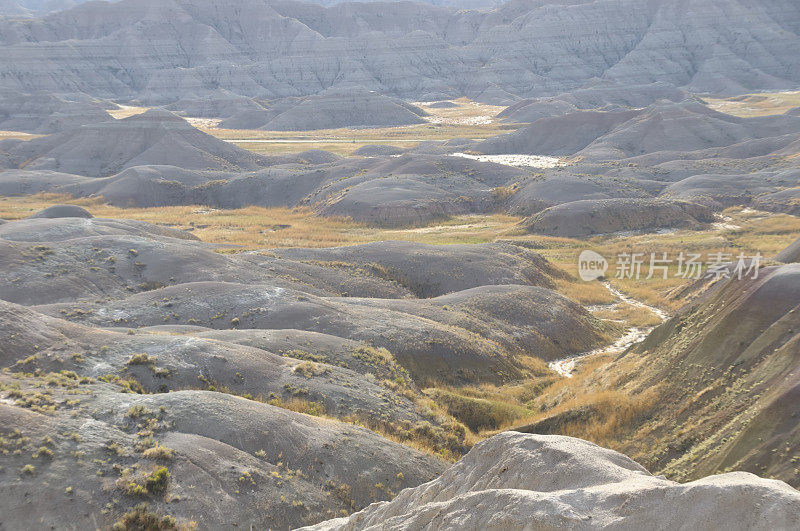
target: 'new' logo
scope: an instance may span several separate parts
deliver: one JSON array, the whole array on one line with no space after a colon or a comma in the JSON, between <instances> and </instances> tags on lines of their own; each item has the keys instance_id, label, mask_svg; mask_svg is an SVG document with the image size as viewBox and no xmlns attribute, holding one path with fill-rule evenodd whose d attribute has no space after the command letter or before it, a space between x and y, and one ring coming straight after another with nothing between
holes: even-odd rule
<instances>
[{"instance_id":1,"label":"'new' logo","mask_svg":"<svg viewBox=\"0 0 800 531\"><path fill-rule=\"evenodd\" d=\"M578 272L581 279L585 281L591 281L603 277L608 268L608 261L601 255L596 252L589 250L585 250L580 253L578 261Z\"/></svg>"}]
</instances>

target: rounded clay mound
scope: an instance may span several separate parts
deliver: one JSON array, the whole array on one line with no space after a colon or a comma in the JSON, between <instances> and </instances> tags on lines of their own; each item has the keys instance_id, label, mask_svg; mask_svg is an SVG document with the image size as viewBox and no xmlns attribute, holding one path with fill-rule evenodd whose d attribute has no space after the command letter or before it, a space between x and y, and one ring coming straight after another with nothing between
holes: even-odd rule
<instances>
[{"instance_id":1,"label":"rounded clay mound","mask_svg":"<svg viewBox=\"0 0 800 531\"><path fill-rule=\"evenodd\" d=\"M32 218L93 218L93 215L87 210L81 207L74 205L65 205L61 204L51 206L29 217Z\"/></svg>"}]
</instances>

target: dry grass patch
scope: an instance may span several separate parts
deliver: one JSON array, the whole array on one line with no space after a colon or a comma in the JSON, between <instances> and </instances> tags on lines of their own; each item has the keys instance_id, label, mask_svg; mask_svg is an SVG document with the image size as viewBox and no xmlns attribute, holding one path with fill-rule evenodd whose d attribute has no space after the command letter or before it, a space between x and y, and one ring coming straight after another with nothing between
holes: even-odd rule
<instances>
[{"instance_id":1,"label":"dry grass patch","mask_svg":"<svg viewBox=\"0 0 800 531\"><path fill-rule=\"evenodd\" d=\"M342 156L348 156L361 147L371 144L382 144L407 149L415 147L419 142L415 141L402 141L377 139L369 141L363 140L335 140L325 139L305 141L285 140L254 141L251 139L232 142L239 147L258 154L267 156L299 153L310 150L324 150ZM234 131L249 138L250 131ZM213 129L205 132L214 132Z\"/></svg>"},{"instance_id":2,"label":"dry grass patch","mask_svg":"<svg viewBox=\"0 0 800 531\"><path fill-rule=\"evenodd\" d=\"M607 372L614 364L614 357L607 355L598 355L586 358L579 365L573 378L561 378L544 382L542 389L536 389L535 397L527 402L528 409L535 412L528 416L515 419L512 423L501 426L501 429L534 424L546 421L547 431L581 438L615 449L621 449L621 442L627 439L650 416L658 401L658 389L654 388L641 393L629 393ZM531 381L520 388L532 389L543 381ZM481 439L495 434L498 430L488 430L479 434ZM582 412L582 415L569 416L568 412ZM516 389L515 394L520 397L526 396Z\"/></svg>"},{"instance_id":3,"label":"dry grass patch","mask_svg":"<svg viewBox=\"0 0 800 531\"><path fill-rule=\"evenodd\" d=\"M266 207L250 207L222 210L199 205L139 208L123 208L107 204L102 198L76 198L61 194L38 194L24 197L0 197L0 219L11 220L23 219L56 203L73 204L87 208L95 217L133 219L190 231L201 240L212 243L240 246L244 249L255 249L293 247L328 247L389 240L401 240L435 244L491 242L504 235L519 222L519 218L500 214L457 216L429 227L401 229L385 229L356 222L344 217L320 217L308 208Z\"/></svg>"},{"instance_id":4,"label":"dry grass patch","mask_svg":"<svg viewBox=\"0 0 800 531\"><path fill-rule=\"evenodd\" d=\"M576 279L577 256L584 249L594 249L613 261L607 275L615 287L630 296L669 311L675 310L683 303L670 295L690 281L676 276L677 264L673 264L666 279L658 275L645 279L648 263L643 266L644 277L637 279L615 279L614 261L620 253L640 252L648 260L651 252L667 252L669 257L676 258L680 252L702 253L704 258L715 251L737 256L740 251L749 256L759 252L766 257L772 256L792 242L800 232L800 218L784 214L774 214L739 208L730 208L723 212L727 219L725 226L716 226L697 231L682 230L664 234L606 235L583 240L525 234L519 226L520 218L503 214L458 216L428 226L397 229L385 229L373 227L344 218L327 218L318 216L308 209L250 207L230 210L221 210L200 206L186 206L147 208L122 208L106 204L102 198L76 198L51 193L23 197L0 197L0 219L14 220L24 218L55 203L69 203L87 207L96 217L129 218L189 230L205 242L242 246L228 251L290 247L327 247L390 240L399 240L434 244L479 243L506 241L531 248L571 275L572 279L556 279L558 291L581 304L596 305L614 302L613 297L597 282L586 283Z\"/></svg>"},{"instance_id":5,"label":"dry grass patch","mask_svg":"<svg viewBox=\"0 0 800 531\"><path fill-rule=\"evenodd\" d=\"M627 327L637 327L639 328L657 326L662 322L661 318L654 313L644 308L625 303L621 303L610 308L606 308L593 312L593 315L599 319L611 321L621 321Z\"/></svg>"},{"instance_id":6,"label":"dry grass patch","mask_svg":"<svg viewBox=\"0 0 800 531\"><path fill-rule=\"evenodd\" d=\"M296 397L293 397L288 400L277 398L270 400L267 403L271 405L292 411L318 417L326 416L325 407L323 403L311 401Z\"/></svg>"},{"instance_id":7,"label":"dry grass patch","mask_svg":"<svg viewBox=\"0 0 800 531\"><path fill-rule=\"evenodd\" d=\"M573 278L569 279L560 278L555 280L558 292L567 297L583 305L595 305L610 304L616 302L615 297L599 282L584 282Z\"/></svg>"},{"instance_id":8,"label":"dry grass patch","mask_svg":"<svg viewBox=\"0 0 800 531\"><path fill-rule=\"evenodd\" d=\"M575 277L577 273L577 257L583 249L592 249L606 257L610 263L606 276L613 286L627 295L668 311L675 311L683 304L683 300L675 300L671 296L677 289L688 284L691 280L676 276L679 253L700 253L704 263L715 253L728 254L734 259L741 253L750 256L760 252L765 259L776 254L796 239L800 232L800 218L785 214L776 214L735 207L723 210L724 224L706 227L702 230L682 230L661 234L646 233L629 235L612 234L592 237L587 239L549 238L536 235L517 235L510 241L530 246L549 260ZM559 292L583 304L603 304L614 301L599 283L586 283L581 281L557 280ZM616 257L622 253L642 253L643 262L640 278L616 278ZM666 279L659 270L648 280L650 254L655 252L658 259L664 251L673 260Z\"/></svg>"},{"instance_id":9,"label":"dry grass patch","mask_svg":"<svg viewBox=\"0 0 800 531\"><path fill-rule=\"evenodd\" d=\"M118 119L123 119L132 116L136 115L141 114L149 110L149 107L118 105L118 109L108 109L107 111L113 118Z\"/></svg>"},{"instance_id":10,"label":"dry grass patch","mask_svg":"<svg viewBox=\"0 0 800 531\"><path fill-rule=\"evenodd\" d=\"M142 503L127 511L111 528L114 531L148 530L148 531L171 530L179 529L175 518L169 515L161 515L151 511L147 503ZM186 526L187 529L194 529L194 526Z\"/></svg>"},{"instance_id":11,"label":"dry grass patch","mask_svg":"<svg viewBox=\"0 0 800 531\"><path fill-rule=\"evenodd\" d=\"M607 390L583 395L561 405L555 413L587 406L596 411L589 422L577 422L565 424L559 433L588 440L609 448L620 448L619 442L627 438L653 411L658 401L658 393L654 388L644 393L637 395L629 395L621 391Z\"/></svg>"},{"instance_id":12,"label":"dry grass patch","mask_svg":"<svg viewBox=\"0 0 800 531\"><path fill-rule=\"evenodd\" d=\"M15 131L0 131L0 140L10 139L29 140L37 138L44 136L45 135L27 133Z\"/></svg>"},{"instance_id":13,"label":"dry grass patch","mask_svg":"<svg viewBox=\"0 0 800 531\"><path fill-rule=\"evenodd\" d=\"M428 389L425 393L451 416L468 427L473 433L478 433L484 430L496 429L502 426L511 424L515 420L531 415L531 411L523 407L514 405L505 401L465 396L451 390L443 389Z\"/></svg>"},{"instance_id":14,"label":"dry grass patch","mask_svg":"<svg viewBox=\"0 0 800 531\"><path fill-rule=\"evenodd\" d=\"M782 114L791 109L800 106L800 91L787 91L783 92L761 93L725 98L707 97L703 98L710 108L725 113L741 117L747 117L768 116Z\"/></svg>"},{"instance_id":15,"label":"dry grass patch","mask_svg":"<svg viewBox=\"0 0 800 531\"><path fill-rule=\"evenodd\" d=\"M369 128L349 128L297 131L240 130L218 128L195 120L203 131L220 139L232 142L238 146L262 154L271 155L301 152L312 149L320 149L347 156L364 145L382 144L411 149L421 142L432 140L446 140L456 138L484 139L513 129L517 126L497 123L493 118L506 107L480 104L463 98L454 101L457 106L453 108L431 108L425 103L418 104L429 114L426 123L395 127Z\"/></svg>"}]
</instances>

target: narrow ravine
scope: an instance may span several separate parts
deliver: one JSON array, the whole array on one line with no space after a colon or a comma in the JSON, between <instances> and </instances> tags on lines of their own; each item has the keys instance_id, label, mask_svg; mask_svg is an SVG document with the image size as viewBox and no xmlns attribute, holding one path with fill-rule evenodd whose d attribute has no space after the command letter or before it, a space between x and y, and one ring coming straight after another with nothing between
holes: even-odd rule
<instances>
[{"instance_id":1,"label":"narrow ravine","mask_svg":"<svg viewBox=\"0 0 800 531\"><path fill-rule=\"evenodd\" d=\"M614 354L622 352L634 345L643 341L656 326L648 326L646 327L631 327L626 329L625 333L610 344L573 356L553 361L548 364L549 368L564 377L571 378L579 360L587 356L601 354ZM633 298L629 297L612 286L609 281L601 282L607 290L617 299L616 303L600 306L593 309L608 308L623 303L649 311L656 315L663 322L670 316L660 309Z\"/></svg>"}]
</instances>

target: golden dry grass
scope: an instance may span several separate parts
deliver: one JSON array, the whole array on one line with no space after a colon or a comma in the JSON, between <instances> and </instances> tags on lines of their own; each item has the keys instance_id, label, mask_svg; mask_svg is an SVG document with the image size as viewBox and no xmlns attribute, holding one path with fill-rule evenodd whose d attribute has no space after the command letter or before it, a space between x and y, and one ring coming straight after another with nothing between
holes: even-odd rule
<instances>
[{"instance_id":1,"label":"golden dry grass","mask_svg":"<svg viewBox=\"0 0 800 531\"><path fill-rule=\"evenodd\" d=\"M430 398L443 408L447 413L476 433L486 429L496 429L502 426L511 424L516 420L531 414L528 409L514 404L506 400L496 400L466 396L460 392L438 388L430 388L426 392Z\"/></svg>"},{"instance_id":2,"label":"golden dry grass","mask_svg":"<svg viewBox=\"0 0 800 531\"><path fill-rule=\"evenodd\" d=\"M467 440L474 443L506 429L531 424L568 411L584 408L592 412L589 418L579 422L566 422L557 428L559 433L582 438L612 448L620 448L620 442L629 436L632 428L650 413L656 404L658 393L656 388L642 394L632 395L621 389L604 374L614 359L608 355L598 355L587 358L579 365L573 378L569 379L559 378L552 375L540 375L524 381L502 386L486 385L452 388L427 389L426 395L444 397L445 408L455 415L471 419L475 411L489 410L489 420L497 426L471 433Z\"/></svg>"},{"instance_id":3,"label":"golden dry grass","mask_svg":"<svg viewBox=\"0 0 800 531\"><path fill-rule=\"evenodd\" d=\"M403 148L411 148L424 141L460 138L483 139L515 128L515 126L497 123L493 117L505 107L480 104L462 98L456 101L458 107L450 109L437 109L420 104L430 115L427 123L396 127L370 128L349 128L303 131L236 130L218 128L197 120L191 120L204 131L222 140L232 141L240 147L262 154L269 155L301 152L312 149L320 149L346 156L364 145L375 144L391 145Z\"/></svg>"},{"instance_id":4,"label":"golden dry grass","mask_svg":"<svg viewBox=\"0 0 800 531\"><path fill-rule=\"evenodd\" d=\"M367 144L382 144L406 149L415 147L419 141L401 141L377 139L373 140L357 139L349 140L321 139L305 141L288 140L284 141L276 140L271 140L267 142L239 141L233 142L239 147L265 156L299 153L309 150L324 150L342 156L348 156L354 151Z\"/></svg>"},{"instance_id":5,"label":"golden dry grass","mask_svg":"<svg viewBox=\"0 0 800 531\"><path fill-rule=\"evenodd\" d=\"M583 305L591 305L610 304L616 302L616 298L599 282L583 282L573 278L571 279L557 279L556 282L557 289L560 293L573 300ZM560 267L565 268L566 264L559 264ZM571 273L574 271L565 269Z\"/></svg>"},{"instance_id":6,"label":"golden dry grass","mask_svg":"<svg viewBox=\"0 0 800 531\"><path fill-rule=\"evenodd\" d=\"M784 214L773 214L738 208L726 209L726 227L711 227L699 231L683 230L665 234L611 235L594 237L587 240L547 237L523 234L519 227L520 218L502 214L458 216L423 227L388 229L365 225L346 218L321 217L306 209L250 207L228 210L218 210L198 205L148 208L122 208L106 204L102 198L76 198L53 194L39 194L25 197L0 197L0 219L14 220L24 218L55 203L69 203L87 207L96 217L129 218L189 230L202 240L212 243L241 246L244 250L285 247L327 247L390 240L400 240L435 244L480 243L495 241L511 241L533 248L573 278L556 280L558 291L583 304L604 304L614 302L614 298L597 282L586 283L576 279L577 255L585 248L597 250L612 261L607 276L614 286L630 296L667 310L675 310L682 302L669 297L672 291L687 284L688 280L675 276L677 265L673 263L665 280L658 275L647 280L648 263L643 266L644 275L638 279L615 279L614 260L622 252L641 252L649 259L650 253L666 253L674 259L681 252L700 252L705 259L712 253L721 252L736 256L741 252L750 255L760 252L765 257L773 256L800 235L800 218Z\"/></svg>"},{"instance_id":7,"label":"golden dry grass","mask_svg":"<svg viewBox=\"0 0 800 531\"><path fill-rule=\"evenodd\" d=\"M632 430L641 426L656 404L658 390L634 394L628 392L618 378L626 374L625 363L605 354L587 357L580 362L573 379L536 375L525 381L502 386L480 386L446 390L467 397L478 398L525 408L535 413L524 417L508 418L507 423L494 430L483 430L469 438L474 443L503 429L535 422L563 412L587 406L592 408L592 417L587 421L567 423L559 427L559 433L583 438L611 448L623 449L623 442L634 436ZM701 252L706 257L709 253L724 252L735 256L740 252L750 255L760 252L764 257L772 256L796 239L800 231L800 218L739 208L731 208L722 213L728 218L724 224L697 231L684 230L666 234L612 235L595 237L587 241L516 234L511 240L530 245L564 270L574 275L578 255L584 248L592 248L611 258L621 252L668 252L671 257L683 251ZM611 283L626 294L669 311L676 310L684 301L668 296L677 288L686 285L687 280L675 277L676 266L672 266L668 278L615 279L613 268L609 273ZM560 292L585 304L599 304L613 302L613 298L599 282L585 283L579 281L559 280L557 284ZM621 320L624 326L651 326L659 323L658 317L644 308L619 303L613 310L601 309L594 314L601 319ZM630 371L641 371L641 367L630 365Z\"/></svg>"},{"instance_id":8,"label":"golden dry grass","mask_svg":"<svg viewBox=\"0 0 800 531\"><path fill-rule=\"evenodd\" d=\"M246 249L286 247L326 247L386 240L402 240L426 243L482 243L492 241L504 234L519 222L519 218L503 215L471 215L459 216L426 228L384 229L355 222L347 218L319 217L308 209L279 207L247 207L239 209L219 210L199 205L143 208L122 208L106 204L102 198L77 198L56 194L39 194L22 197L0 197L0 219L13 220L24 218L53 204L66 203L82 206L89 209L95 217L120 218L133 219L188 230L205 242L238 245Z\"/></svg>"},{"instance_id":9,"label":"golden dry grass","mask_svg":"<svg viewBox=\"0 0 800 531\"><path fill-rule=\"evenodd\" d=\"M0 140L11 139L29 140L40 137L45 135L33 134L15 131L0 131Z\"/></svg>"},{"instance_id":10,"label":"golden dry grass","mask_svg":"<svg viewBox=\"0 0 800 531\"><path fill-rule=\"evenodd\" d=\"M313 416L322 417L326 416L324 404L318 402L314 402L303 399L303 398L294 397L287 400L284 400L280 398L273 399L268 401L269 404L299 413L302 413Z\"/></svg>"},{"instance_id":11,"label":"golden dry grass","mask_svg":"<svg viewBox=\"0 0 800 531\"><path fill-rule=\"evenodd\" d=\"M436 244L473 243L509 240L531 247L574 277L578 253L585 248L594 249L610 259L623 252L667 252L672 258L682 251L707 254L717 252L774 255L800 235L800 218L736 208L726 210L727 225L696 231L683 230L670 233L598 236L585 240L528 235L519 227L520 218L501 214L460 216L423 227L388 229L373 227L344 218L322 218L307 209L249 207L231 210L217 210L201 206L146 208L121 208L106 204L102 198L77 199L50 194L16 198L0 197L0 219L18 220L55 203L71 203L87 207L97 217L136 219L189 230L204 241L253 249L284 247L324 247L384 240L402 240ZM640 368L604 354L582 359L573 378L564 379L549 371L540 359L522 358L530 377L510 384L429 388L416 402L442 418L452 415L470 424L474 431L465 434L470 444L509 427L531 423L572 409L589 407L596 411L588 421L564 424L559 432L615 448L632 435L629 430L654 408L657 390L631 396L615 378ZM461 137L484 138L506 130L506 126L482 119L499 110L460 101L457 109L429 109L439 122L399 128L294 132L240 131L204 127L205 131L223 139L276 140L268 143L237 141L237 145L266 154L322 149L345 155L365 144L382 143L411 148L421 141ZM607 273L612 284L626 294L672 312L683 303L669 295L689 281L675 276L675 266L671 267L668 278L615 279L613 269ZM709 100L714 108L742 116L777 114L800 104L800 92L766 95L740 100ZM364 425L390 439L452 459L459 457L453 451L443 449L441 440L453 434L428 434L369 423L362 419L339 419ZM599 283L565 278L555 280L559 292L585 305L615 303L615 298ZM656 317L645 309L623 304L612 310L602 309L595 313L600 319L621 320L624 326L656 325ZM275 404L296 411L328 418L321 404L292 398ZM146 108L125 107L110 113L117 119L143 112ZM0 132L0 138L32 138L37 135Z\"/></svg>"},{"instance_id":12,"label":"golden dry grass","mask_svg":"<svg viewBox=\"0 0 800 531\"><path fill-rule=\"evenodd\" d=\"M593 315L599 319L622 322L627 327L650 327L659 325L662 321L654 312L645 311L640 307L625 303L621 303L611 308L594 311Z\"/></svg>"},{"instance_id":13,"label":"golden dry grass","mask_svg":"<svg viewBox=\"0 0 800 531\"><path fill-rule=\"evenodd\" d=\"M106 110L112 117L117 119L121 119L146 112L150 108L146 107L119 105L119 109L112 109Z\"/></svg>"},{"instance_id":14,"label":"golden dry grass","mask_svg":"<svg viewBox=\"0 0 800 531\"><path fill-rule=\"evenodd\" d=\"M583 249L593 249L609 259L610 267L606 275L613 285L625 294L666 310L675 310L683 303L668 296L676 289L687 284L687 279L677 277L677 260L670 266L666 280L660 271L648 280L650 253L656 253L657 258L666 251L668 258L677 259L680 253L700 253L705 263L716 253L723 253L735 259L742 252L748 257L760 252L764 258L773 256L794 241L800 233L800 218L791 215L762 212L736 207L727 209L722 213L725 217L724 226L714 226L699 230L683 230L662 234L604 235L583 240L562 238L549 238L531 235L514 236L511 240L524 244L530 244L553 263L573 275L577 273L577 257ZM598 283L578 283L563 281L558 284L561 292L584 304L598 304L612 302ZM640 279L615 278L617 271L615 264L620 253L642 253L645 261Z\"/></svg>"},{"instance_id":15,"label":"golden dry grass","mask_svg":"<svg viewBox=\"0 0 800 531\"><path fill-rule=\"evenodd\" d=\"M331 246L369 241L358 233L366 227L343 218L321 218L304 209L248 207L240 209L218 210L200 206L157 207L151 208L121 208L109 205L96 198L75 199L50 193L17 198L0 197L0 218L10 220L21 219L54 203L69 203L86 207L97 217L133 219L188 230L204 241L212 243L239 245L249 249L272 247L305 246L312 247Z\"/></svg>"},{"instance_id":16,"label":"golden dry grass","mask_svg":"<svg viewBox=\"0 0 800 531\"><path fill-rule=\"evenodd\" d=\"M611 366L614 357L607 355L596 355L583 360L571 379L536 379L498 388L493 394L496 400L506 400L514 404L525 405L529 415L511 419L498 429L482 431L473 438L475 442L505 429L532 424L568 411L583 409L591 411L589 418L581 421L565 422L556 428L558 433L585 439L610 448L620 448L620 442L629 437L633 428L654 409L658 395L657 388L637 395L632 395L621 389L605 375L605 369Z\"/></svg>"},{"instance_id":17,"label":"golden dry grass","mask_svg":"<svg viewBox=\"0 0 800 531\"><path fill-rule=\"evenodd\" d=\"M619 448L619 441L627 437L637 424L652 412L658 400L658 391L654 388L637 395L629 395L623 392L611 390L606 390L588 394L584 394L560 405L558 409L566 410L586 405L592 406L597 412L591 420L587 422L565 424L560 434L586 439L604 447Z\"/></svg>"},{"instance_id":18,"label":"golden dry grass","mask_svg":"<svg viewBox=\"0 0 800 531\"><path fill-rule=\"evenodd\" d=\"M738 208L727 209L725 225L694 231L685 230L662 234L606 235L584 240L535 236L521 232L518 217L497 214L460 216L424 227L400 229L380 229L341 218L323 218L306 209L248 207L234 210L217 210L201 206L125 209L106 204L102 198L74 198L50 194L15 198L0 197L0 218L11 220L23 218L54 203L69 203L85 206L97 217L131 218L190 230L206 242L239 245L246 249L293 246L314 247L341 245L392 239L442 244L514 241L534 249L574 277L578 253L585 248L593 248L610 258L621 252L667 252L672 256L682 251L739 253L773 255L800 235L800 218ZM540 359L523 358L530 377L510 384L427 389L427 395L448 398L441 404L421 396L417 402L440 417L460 416L478 432L467 432L463 440L472 444L500 430L536 421L572 409L590 405L595 412L590 420L562 425L559 432L588 439L613 448L620 448L620 441L631 438L631 426L638 425L652 407L655 394L630 395L616 379L626 371L609 355L597 355L581 360L574 377L566 380L549 371ZM674 277L674 267L668 279L614 280L613 270L608 273L612 284L626 294L668 310L674 310L682 303L668 294L689 281ZM451 432L413 433L386 426L367 426L390 439L452 459L459 457L453 450L447 450L441 441L454 437ZM584 304L605 304L615 300L600 283L558 278L558 291ZM614 311L599 309L597 317L623 321L624 326L654 325L654 316L645 309L620 304ZM325 416L320 406L298 400L280 404L290 409ZM489 425L475 420L483 413L490 419Z\"/></svg>"},{"instance_id":19,"label":"golden dry grass","mask_svg":"<svg viewBox=\"0 0 800 531\"><path fill-rule=\"evenodd\" d=\"M788 91L784 92L760 93L728 98L717 98L709 97L703 98L712 109L729 114L742 117L752 117L782 114L791 109L800 106L800 91Z\"/></svg>"}]
</instances>

